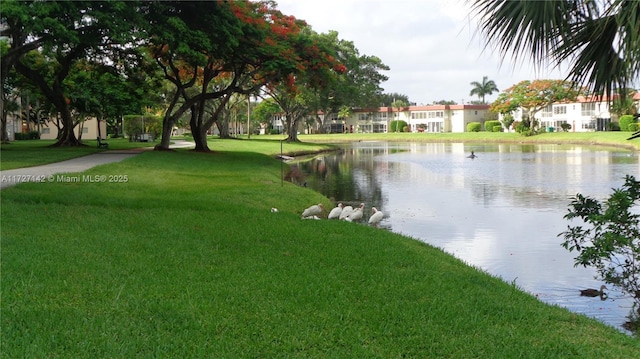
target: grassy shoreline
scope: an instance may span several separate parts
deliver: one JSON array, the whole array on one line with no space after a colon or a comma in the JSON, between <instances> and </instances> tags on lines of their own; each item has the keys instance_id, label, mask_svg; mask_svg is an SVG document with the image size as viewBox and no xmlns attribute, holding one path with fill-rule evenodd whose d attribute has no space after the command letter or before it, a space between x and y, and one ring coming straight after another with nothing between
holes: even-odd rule
<instances>
[{"instance_id":1,"label":"grassy shoreline","mask_svg":"<svg viewBox=\"0 0 640 359\"><path fill-rule=\"evenodd\" d=\"M128 175L127 183L25 183L2 191L0 232L2 305L0 318L1 358L28 357L214 357L229 358L261 357L338 358L371 357L540 358L593 357L624 358L640 356L640 341L597 321L542 302L515 287L467 265L440 250L410 238L356 223L302 220L298 214L311 203L333 204L320 194L280 180L281 163L272 157L280 150L279 143L252 141L212 140L213 153L195 153L191 151L147 152L121 162L100 166L85 172L89 175ZM324 150L331 147L306 143L296 151Z\"/></svg>"},{"instance_id":2,"label":"grassy shoreline","mask_svg":"<svg viewBox=\"0 0 640 359\"><path fill-rule=\"evenodd\" d=\"M300 135L300 140L318 143L336 143L366 141L395 141L418 142L460 142L493 143L552 144L576 144L610 146L624 148L632 150L640 150L640 140L626 140L632 132L588 132L582 133L562 132L544 133L533 136L523 136L517 133L468 132L466 133L440 133L436 134L426 133L399 133L345 134L326 134Z\"/></svg>"},{"instance_id":3,"label":"grassy shoreline","mask_svg":"<svg viewBox=\"0 0 640 359\"><path fill-rule=\"evenodd\" d=\"M466 133L379 133L361 134L357 133L343 134L326 134L298 135L302 143L289 143L282 141L287 137L282 135L264 135L254 136L249 140L254 146L251 151L276 155L283 149L284 154L295 156L334 149L329 145L365 141L422 142L459 142L484 143L559 144L575 144L604 146L620 148L636 151L640 151L640 140L626 140L631 132L588 132L582 133L564 132L544 133L534 136L526 137L516 133L492 133L488 132ZM104 151L95 147L95 140L85 141L88 146L77 148L53 148L47 147L55 141L49 140L36 140L34 141L15 141L9 144L0 145L0 170L5 170L46 164ZM149 147L149 143L130 142L125 139L109 139L110 150L126 150ZM212 138L210 148L215 151L233 148L233 144L228 145L216 138ZM246 136L241 136L240 141L247 141ZM180 140L191 140L181 136ZM313 147L320 144L324 147ZM232 143L236 141L227 141Z\"/></svg>"}]
</instances>

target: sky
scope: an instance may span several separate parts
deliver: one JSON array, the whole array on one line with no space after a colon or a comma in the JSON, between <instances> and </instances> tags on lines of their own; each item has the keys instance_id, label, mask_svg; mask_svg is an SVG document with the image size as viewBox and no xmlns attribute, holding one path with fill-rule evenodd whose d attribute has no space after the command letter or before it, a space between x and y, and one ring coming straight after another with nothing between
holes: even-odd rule
<instances>
[{"instance_id":1,"label":"sky","mask_svg":"<svg viewBox=\"0 0 640 359\"><path fill-rule=\"evenodd\" d=\"M340 39L353 42L361 55L378 56L391 70L382 72L390 79L381 84L385 93L398 93L407 95L410 101L419 105L444 100L462 103L478 100L477 96L469 96L472 81L482 82L484 75L495 82L499 90L504 90L523 80L548 79L563 79L567 74L560 69L537 68L532 63L512 62L510 56L503 58L490 48L486 49L482 37L476 33L476 24L469 14L469 6L462 0L276 0L278 9L283 13L306 21L317 33L326 33L331 30L337 31ZM486 97L487 103L496 100L498 92Z\"/></svg>"}]
</instances>

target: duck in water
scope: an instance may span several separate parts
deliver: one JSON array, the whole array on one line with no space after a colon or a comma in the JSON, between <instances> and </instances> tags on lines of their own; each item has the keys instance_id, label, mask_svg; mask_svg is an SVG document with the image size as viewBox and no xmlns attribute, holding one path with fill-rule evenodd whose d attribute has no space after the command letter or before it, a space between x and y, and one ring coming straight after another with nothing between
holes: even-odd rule
<instances>
[{"instance_id":1,"label":"duck in water","mask_svg":"<svg viewBox=\"0 0 640 359\"><path fill-rule=\"evenodd\" d=\"M600 290L596 289L588 289L580 290L581 294L579 295L584 296L591 297L602 296L606 295L604 291L605 289L609 289L604 285L600 286Z\"/></svg>"},{"instance_id":2,"label":"duck in water","mask_svg":"<svg viewBox=\"0 0 640 359\"><path fill-rule=\"evenodd\" d=\"M471 155L467 156L469 158L473 159L477 158L477 157L474 152L475 151L471 151Z\"/></svg>"}]
</instances>

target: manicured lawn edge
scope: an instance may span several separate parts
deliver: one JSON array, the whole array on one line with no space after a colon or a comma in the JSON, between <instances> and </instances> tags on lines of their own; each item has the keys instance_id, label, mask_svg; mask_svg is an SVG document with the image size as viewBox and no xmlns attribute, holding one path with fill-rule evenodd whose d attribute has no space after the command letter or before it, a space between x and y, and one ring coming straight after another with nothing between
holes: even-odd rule
<instances>
[{"instance_id":1,"label":"manicured lawn edge","mask_svg":"<svg viewBox=\"0 0 640 359\"><path fill-rule=\"evenodd\" d=\"M599 322L540 302L531 296L428 245L400 235L354 223L300 219L300 211L312 203L334 204L316 192L280 180L281 163L270 155L241 151L222 150L207 154L185 151L144 153L134 158L88 170L87 175L128 174L127 183L26 183L2 191L1 216L2 260L1 357L16 357L248 357L489 357L493 358L632 357L640 355L639 341Z\"/></svg>"}]
</instances>

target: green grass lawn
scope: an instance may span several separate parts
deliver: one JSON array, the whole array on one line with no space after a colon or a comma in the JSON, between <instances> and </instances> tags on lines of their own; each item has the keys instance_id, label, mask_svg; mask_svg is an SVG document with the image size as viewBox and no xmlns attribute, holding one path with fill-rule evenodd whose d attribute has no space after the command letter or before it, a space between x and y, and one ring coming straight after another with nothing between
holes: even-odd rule
<instances>
[{"instance_id":1,"label":"green grass lawn","mask_svg":"<svg viewBox=\"0 0 640 359\"><path fill-rule=\"evenodd\" d=\"M287 137L282 135L265 135L253 136L248 141L246 137L233 141L220 140L214 138L210 140L210 148L214 151L234 150L267 153L274 155L282 151L291 155L299 155L321 150L330 150L336 147L327 146L323 148L314 147L314 144L322 144L364 141L401 141L446 142L495 143L503 142L512 143L558 143L593 144L628 148L632 150L640 150L640 140L625 140L630 136L630 132L597 132L581 133L563 132L545 133L535 136L525 137L516 133L497 133L479 132L477 133L442 133L438 134L422 133L336 134L326 134L300 135L301 143L289 143L283 140ZM96 140L85 140L86 146L75 148L54 148L48 147L55 142L51 140L37 140L35 141L14 141L9 144L0 145L0 170L4 170L41 165L56 162L105 150L96 148ZM109 150L120 150L144 147L152 147L155 143L130 142L126 139L108 139ZM176 139L192 141L189 137L176 137Z\"/></svg>"},{"instance_id":2,"label":"green grass lawn","mask_svg":"<svg viewBox=\"0 0 640 359\"><path fill-rule=\"evenodd\" d=\"M300 219L301 210L314 203L323 203L328 210L333 204L316 192L280 180L281 163L272 157L280 151L280 141L212 140L212 153L195 153L191 151L147 152L121 162L100 166L84 173L88 175L127 175L126 183L25 183L3 190L0 216L2 305L0 319L0 358L34 357L95 358L113 357L320 358L439 358L628 358L640 356L640 341L597 321L542 302L512 286L467 265L445 253L419 241L357 223ZM327 146L310 144L290 145L293 151L323 150Z\"/></svg>"},{"instance_id":3,"label":"green grass lawn","mask_svg":"<svg viewBox=\"0 0 640 359\"><path fill-rule=\"evenodd\" d=\"M75 147L50 147L56 140L30 140L26 141L13 141L8 144L4 144L0 145L0 170L5 170L42 165L61 161L107 150L106 148L97 149L97 140L83 140L85 146ZM109 145L109 150L119 150L154 146L154 143L131 142L123 138L105 140Z\"/></svg>"}]
</instances>

